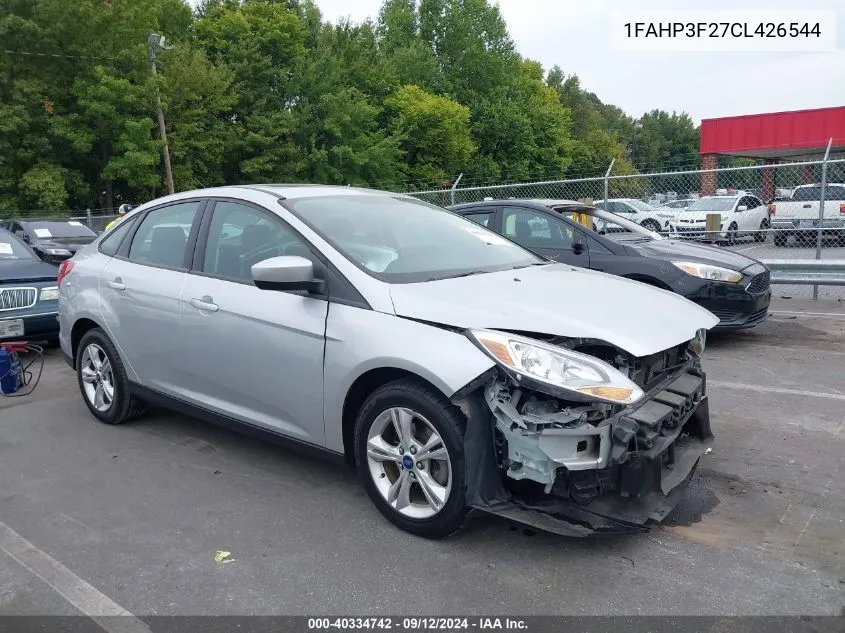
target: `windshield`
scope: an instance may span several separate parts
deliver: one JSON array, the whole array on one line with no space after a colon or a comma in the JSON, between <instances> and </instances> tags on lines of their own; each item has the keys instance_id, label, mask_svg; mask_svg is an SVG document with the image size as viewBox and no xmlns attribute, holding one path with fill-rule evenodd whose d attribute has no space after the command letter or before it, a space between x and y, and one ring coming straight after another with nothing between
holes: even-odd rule
<instances>
[{"instance_id":1,"label":"windshield","mask_svg":"<svg viewBox=\"0 0 845 633\"><path fill-rule=\"evenodd\" d=\"M57 238L72 238L76 237L89 238L95 238L97 234L80 222L76 221L36 221L26 223L27 232L31 233L34 237L42 239Z\"/></svg>"},{"instance_id":2,"label":"windshield","mask_svg":"<svg viewBox=\"0 0 845 633\"><path fill-rule=\"evenodd\" d=\"M656 209L652 206L640 200L636 199L629 199L625 201L636 209L640 211L647 212L652 212Z\"/></svg>"},{"instance_id":3,"label":"windshield","mask_svg":"<svg viewBox=\"0 0 845 633\"><path fill-rule=\"evenodd\" d=\"M0 261L11 260L15 260L36 259L36 256L28 249L24 243L7 231L0 229Z\"/></svg>"},{"instance_id":4,"label":"windshield","mask_svg":"<svg viewBox=\"0 0 845 633\"><path fill-rule=\"evenodd\" d=\"M615 241L635 241L665 239L664 237L647 229L636 223L623 218L616 214L599 209L580 209L574 210L565 206L553 207L565 217L573 221L578 222L576 215L580 213L592 217L591 227L597 232Z\"/></svg>"},{"instance_id":5,"label":"windshield","mask_svg":"<svg viewBox=\"0 0 845 633\"><path fill-rule=\"evenodd\" d=\"M446 210L417 200L381 195L338 195L285 201L285 206L335 247L349 260L376 278L392 283L409 283L518 268L546 262L521 247L472 221Z\"/></svg>"},{"instance_id":6,"label":"windshield","mask_svg":"<svg viewBox=\"0 0 845 633\"><path fill-rule=\"evenodd\" d=\"M821 186L813 186L811 187L800 187L795 189L791 199L795 201L821 201ZM827 185L825 192L825 200L845 200L845 186L835 186Z\"/></svg>"},{"instance_id":7,"label":"windshield","mask_svg":"<svg viewBox=\"0 0 845 633\"><path fill-rule=\"evenodd\" d=\"M708 198L704 198L694 201L685 211L716 211L720 212L725 211L730 211L733 207L736 201L736 197L712 197Z\"/></svg>"}]
</instances>

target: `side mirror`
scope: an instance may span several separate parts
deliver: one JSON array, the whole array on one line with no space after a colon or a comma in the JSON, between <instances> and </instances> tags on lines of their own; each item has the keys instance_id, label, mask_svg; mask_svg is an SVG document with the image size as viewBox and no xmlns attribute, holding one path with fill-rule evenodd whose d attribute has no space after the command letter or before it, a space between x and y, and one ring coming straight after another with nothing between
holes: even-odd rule
<instances>
[{"instance_id":1,"label":"side mirror","mask_svg":"<svg viewBox=\"0 0 845 633\"><path fill-rule=\"evenodd\" d=\"M737 212L745 211L749 208L745 205L741 205L736 208Z\"/></svg>"},{"instance_id":2,"label":"side mirror","mask_svg":"<svg viewBox=\"0 0 845 633\"><path fill-rule=\"evenodd\" d=\"M574 239L572 251L573 251L573 254L579 254L583 253L586 249L586 243L583 237L577 234Z\"/></svg>"},{"instance_id":3,"label":"side mirror","mask_svg":"<svg viewBox=\"0 0 845 633\"><path fill-rule=\"evenodd\" d=\"M252 277L255 286L263 290L288 291L305 290L312 294L321 293L324 287L324 281L314 278L314 271L312 262L306 258L298 256L279 256L264 260L255 264L251 268Z\"/></svg>"}]
</instances>

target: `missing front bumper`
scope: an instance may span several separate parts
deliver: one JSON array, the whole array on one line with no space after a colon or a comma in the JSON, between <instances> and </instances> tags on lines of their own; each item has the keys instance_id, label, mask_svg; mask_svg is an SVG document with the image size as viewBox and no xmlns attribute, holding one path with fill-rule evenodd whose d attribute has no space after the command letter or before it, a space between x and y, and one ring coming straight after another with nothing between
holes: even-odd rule
<instances>
[{"instance_id":1,"label":"missing front bumper","mask_svg":"<svg viewBox=\"0 0 845 633\"><path fill-rule=\"evenodd\" d=\"M633 533L647 530L649 523L662 521L680 502L702 455L712 443L705 375L693 368L656 389L636 409L626 410L597 426L591 434L597 441L580 447L579 429L544 429L538 436L538 454L527 455L523 447L519 473L508 471L507 479L529 479L545 486L541 494L513 490L513 486L506 486L489 439L489 413L484 417L485 403L479 398L470 412L467 432L468 504L474 508L552 532L569 536L585 536L598 533ZM557 464L556 476L543 478L548 466L538 460L547 460ZM491 408L496 419L515 413L505 403L504 409Z\"/></svg>"}]
</instances>

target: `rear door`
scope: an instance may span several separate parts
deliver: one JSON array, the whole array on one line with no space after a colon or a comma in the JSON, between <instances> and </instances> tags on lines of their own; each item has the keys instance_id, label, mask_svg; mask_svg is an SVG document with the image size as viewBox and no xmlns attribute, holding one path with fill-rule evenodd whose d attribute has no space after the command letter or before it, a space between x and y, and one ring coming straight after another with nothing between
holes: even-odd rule
<instances>
[{"instance_id":1,"label":"rear door","mask_svg":"<svg viewBox=\"0 0 845 633\"><path fill-rule=\"evenodd\" d=\"M529 249L553 260L586 268L590 265L588 250L581 239L582 249L575 248L577 231L559 219L534 208L514 206L503 206L501 212L501 234Z\"/></svg>"},{"instance_id":2,"label":"rear door","mask_svg":"<svg viewBox=\"0 0 845 633\"><path fill-rule=\"evenodd\" d=\"M325 445L323 418L323 362L328 299L301 291L282 292L258 289L252 282L251 266L275 256L296 255L311 259L319 276L322 264L308 242L278 216L258 206L239 201L217 200L203 223L192 272L182 286L180 295L181 327L179 338L179 397L239 420L314 444Z\"/></svg>"},{"instance_id":3,"label":"rear door","mask_svg":"<svg viewBox=\"0 0 845 633\"><path fill-rule=\"evenodd\" d=\"M144 386L173 395L180 378L175 359L179 354L180 291L185 281L192 256L204 204L200 199L173 203L151 209L132 226L131 233L122 242L118 251L101 270L99 276L99 292L103 321L110 336L137 379Z\"/></svg>"}]
</instances>

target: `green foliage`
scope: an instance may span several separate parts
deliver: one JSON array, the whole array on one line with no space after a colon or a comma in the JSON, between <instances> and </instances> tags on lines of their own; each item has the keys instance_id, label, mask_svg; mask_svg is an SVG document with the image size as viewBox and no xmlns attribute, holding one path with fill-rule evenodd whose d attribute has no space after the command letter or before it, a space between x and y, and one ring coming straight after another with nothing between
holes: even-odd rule
<instances>
[{"instance_id":1,"label":"green foliage","mask_svg":"<svg viewBox=\"0 0 845 633\"><path fill-rule=\"evenodd\" d=\"M417 86L409 85L401 88L385 102L392 116L390 126L404 153L407 177L414 183L436 183L450 180L466 165L476 149L471 136L469 108L447 98L429 93Z\"/></svg>"},{"instance_id":2,"label":"green foliage","mask_svg":"<svg viewBox=\"0 0 845 633\"><path fill-rule=\"evenodd\" d=\"M67 202L68 194L65 185L65 170L54 164L45 163L34 166L21 176L19 185L23 202L33 208L50 210L62 208Z\"/></svg>"},{"instance_id":3,"label":"green foliage","mask_svg":"<svg viewBox=\"0 0 845 633\"><path fill-rule=\"evenodd\" d=\"M579 78L519 56L497 5L487 0L385 0L376 23L325 22L314 0L204 0L193 10L186 0L0 0L0 34L6 50L42 54L0 53L0 210L115 207L122 202L138 203L164 192L162 149L156 118L157 95L161 97L176 190L230 183L304 181L398 188L440 187L464 172L464 184L598 175L615 158L614 174L692 164L697 161L697 130L687 115L653 111L636 120L582 88ZM156 52L157 78L150 71L148 36L162 33L173 48ZM630 195L639 195L632 179Z\"/></svg>"}]
</instances>

